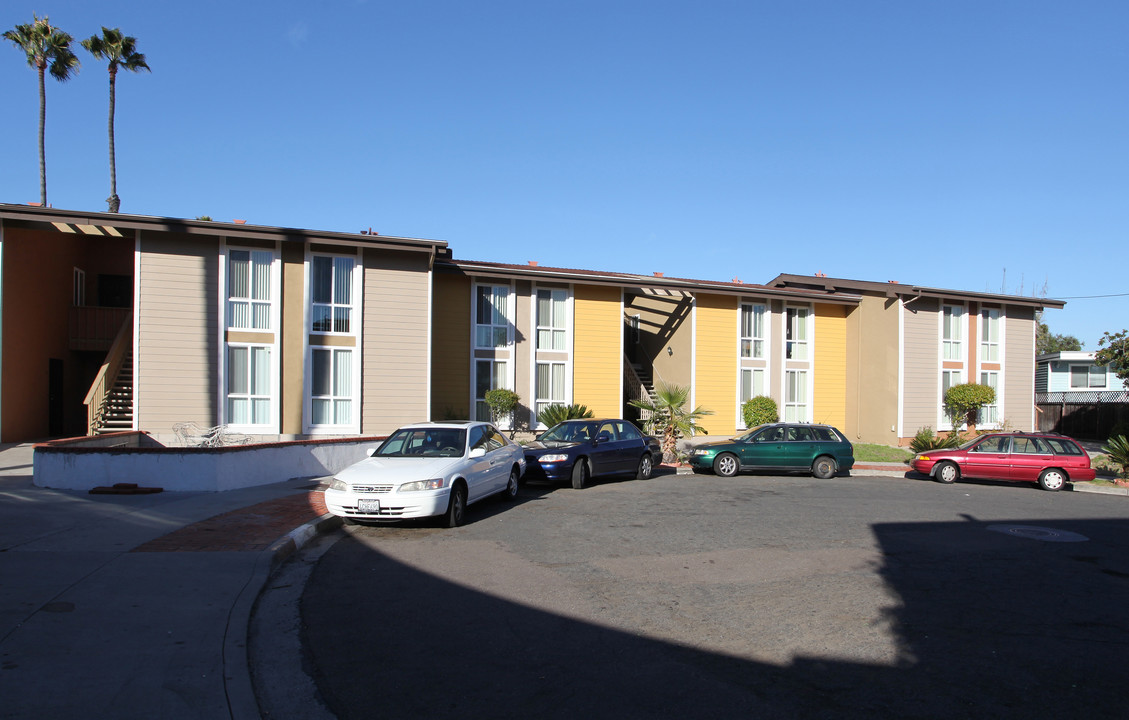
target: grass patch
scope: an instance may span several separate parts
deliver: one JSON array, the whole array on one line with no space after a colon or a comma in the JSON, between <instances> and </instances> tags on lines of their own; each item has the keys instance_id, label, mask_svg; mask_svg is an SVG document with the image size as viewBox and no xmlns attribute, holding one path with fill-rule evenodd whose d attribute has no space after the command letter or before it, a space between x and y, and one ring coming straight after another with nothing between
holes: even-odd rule
<instances>
[{"instance_id":1,"label":"grass patch","mask_svg":"<svg viewBox=\"0 0 1129 720\"><path fill-rule=\"evenodd\" d=\"M859 443L854 445L854 457L856 462L903 462L912 458L914 454L904 449L883 445Z\"/></svg>"}]
</instances>

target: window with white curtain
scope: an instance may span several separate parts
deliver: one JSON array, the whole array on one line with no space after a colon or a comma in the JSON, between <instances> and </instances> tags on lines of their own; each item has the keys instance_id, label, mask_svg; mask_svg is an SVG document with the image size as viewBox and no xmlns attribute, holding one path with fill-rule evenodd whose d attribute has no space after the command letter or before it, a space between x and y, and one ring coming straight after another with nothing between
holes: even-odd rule
<instances>
[{"instance_id":1,"label":"window with white curtain","mask_svg":"<svg viewBox=\"0 0 1129 720\"><path fill-rule=\"evenodd\" d=\"M475 348L499 348L508 346L509 330L509 287L502 285L480 285L476 287L475 328Z\"/></svg>"},{"instance_id":2,"label":"window with white curtain","mask_svg":"<svg viewBox=\"0 0 1129 720\"><path fill-rule=\"evenodd\" d=\"M562 362L538 362L536 366L536 389L535 412L538 416L547 407L554 404L563 405L567 403L565 392L566 363Z\"/></svg>"},{"instance_id":3,"label":"window with white curtain","mask_svg":"<svg viewBox=\"0 0 1129 720\"><path fill-rule=\"evenodd\" d=\"M786 311L786 358L794 360L808 360L808 328L809 310L805 308L796 308L788 307Z\"/></svg>"},{"instance_id":4,"label":"window with white curtain","mask_svg":"<svg viewBox=\"0 0 1129 720\"><path fill-rule=\"evenodd\" d=\"M347 348L311 348L311 424L319 426L348 426L354 424L353 411L355 406L353 387L353 366L354 350Z\"/></svg>"},{"instance_id":5,"label":"window with white curtain","mask_svg":"<svg viewBox=\"0 0 1129 720\"><path fill-rule=\"evenodd\" d=\"M566 308L567 292L563 289L538 289L536 295L537 308L536 329L538 350L558 350L562 351L566 349Z\"/></svg>"},{"instance_id":6,"label":"window with white curtain","mask_svg":"<svg viewBox=\"0 0 1129 720\"><path fill-rule=\"evenodd\" d=\"M1000 310L985 308L981 310L981 343L980 358L981 362L999 362L1000 358Z\"/></svg>"},{"instance_id":7,"label":"window with white curtain","mask_svg":"<svg viewBox=\"0 0 1129 720\"><path fill-rule=\"evenodd\" d=\"M942 315L942 348L944 360L962 360L963 306L944 305Z\"/></svg>"},{"instance_id":8,"label":"window with white curtain","mask_svg":"<svg viewBox=\"0 0 1129 720\"><path fill-rule=\"evenodd\" d=\"M765 370L757 368L742 368L740 372L740 401L742 405L749 400L754 397L760 396L765 394L764 386Z\"/></svg>"},{"instance_id":9,"label":"window with white curtain","mask_svg":"<svg viewBox=\"0 0 1129 720\"><path fill-rule=\"evenodd\" d=\"M746 358L764 358L765 325L767 310L766 305L741 304L741 321L740 356Z\"/></svg>"},{"instance_id":10,"label":"window with white curtain","mask_svg":"<svg viewBox=\"0 0 1129 720\"><path fill-rule=\"evenodd\" d=\"M229 345L227 355L227 412L226 423L234 425L268 425L272 419L271 396L271 347L263 345Z\"/></svg>"},{"instance_id":11,"label":"window with white curtain","mask_svg":"<svg viewBox=\"0 0 1129 720\"><path fill-rule=\"evenodd\" d=\"M800 371L790 370L785 372L786 380L784 422L809 422L808 392L807 371Z\"/></svg>"},{"instance_id":12,"label":"window with white curtain","mask_svg":"<svg viewBox=\"0 0 1129 720\"><path fill-rule=\"evenodd\" d=\"M999 392L998 383L999 373L994 371L984 371L980 373L980 384L993 388L996 392L996 398L992 403L982 407L979 414L979 419L981 424L989 424L994 425L999 423Z\"/></svg>"},{"instance_id":13,"label":"window with white curtain","mask_svg":"<svg viewBox=\"0 0 1129 720\"><path fill-rule=\"evenodd\" d=\"M351 333L354 329L352 325L353 281L356 258L349 257L314 256L311 260L310 279L312 330L316 332L329 333Z\"/></svg>"},{"instance_id":14,"label":"window with white curtain","mask_svg":"<svg viewBox=\"0 0 1129 720\"><path fill-rule=\"evenodd\" d=\"M228 329L271 330L272 288L272 267L275 253L268 250L243 250L233 249L228 251L227 276L227 325Z\"/></svg>"}]
</instances>

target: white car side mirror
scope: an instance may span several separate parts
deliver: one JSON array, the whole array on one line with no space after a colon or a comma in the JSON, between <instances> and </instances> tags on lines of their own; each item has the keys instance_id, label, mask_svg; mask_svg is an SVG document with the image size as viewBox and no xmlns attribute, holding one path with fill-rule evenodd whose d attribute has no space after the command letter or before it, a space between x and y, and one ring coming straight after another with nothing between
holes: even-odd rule
<instances>
[{"instance_id":1,"label":"white car side mirror","mask_svg":"<svg viewBox=\"0 0 1129 720\"><path fill-rule=\"evenodd\" d=\"M471 458L476 458L483 457L486 453L486 449L481 447L477 447L470 450L468 457Z\"/></svg>"}]
</instances>

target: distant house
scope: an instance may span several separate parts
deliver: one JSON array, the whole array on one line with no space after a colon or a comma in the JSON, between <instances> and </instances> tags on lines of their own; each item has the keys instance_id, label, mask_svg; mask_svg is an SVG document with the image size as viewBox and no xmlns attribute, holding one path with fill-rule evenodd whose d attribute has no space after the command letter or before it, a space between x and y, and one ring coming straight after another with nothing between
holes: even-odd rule
<instances>
[{"instance_id":1,"label":"distant house","mask_svg":"<svg viewBox=\"0 0 1129 720\"><path fill-rule=\"evenodd\" d=\"M1106 367L1095 364L1095 353L1087 351L1063 351L1039 355L1036 360L1035 393L1040 394L1064 393L1067 401L1104 402L1126 401L1123 397L1129 389L1129 384L1121 380ZM1043 401L1052 402L1049 397Z\"/></svg>"}]
</instances>

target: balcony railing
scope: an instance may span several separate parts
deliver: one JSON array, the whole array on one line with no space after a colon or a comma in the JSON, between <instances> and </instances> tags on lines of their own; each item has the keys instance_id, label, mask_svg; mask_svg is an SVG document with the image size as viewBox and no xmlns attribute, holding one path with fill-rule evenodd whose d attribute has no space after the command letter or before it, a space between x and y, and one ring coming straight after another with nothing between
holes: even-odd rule
<instances>
[{"instance_id":1,"label":"balcony railing","mask_svg":"<svg viewBox=\"0 0 1129 720\"><path fill-rule=\"evenodd\" d=\"M71 308L69 320L69 346L71 350L108 351L122 326L131 313L131 308L84 306Z\"/></svg>"}]
</instances>

